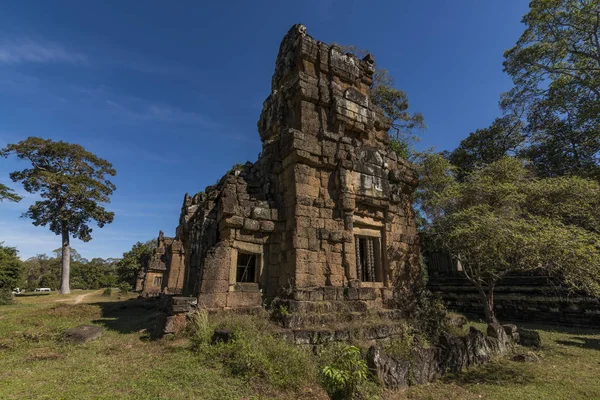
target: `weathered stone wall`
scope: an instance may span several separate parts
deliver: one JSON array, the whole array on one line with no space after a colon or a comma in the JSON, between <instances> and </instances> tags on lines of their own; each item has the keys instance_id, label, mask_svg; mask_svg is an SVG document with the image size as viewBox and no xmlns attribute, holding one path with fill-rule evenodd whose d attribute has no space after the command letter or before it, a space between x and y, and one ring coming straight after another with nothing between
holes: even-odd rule
<instances>
[{"instance_id":1,"label":"weathered stone wall","mask_svg":"<svg viewBox=\"0 0 600 400\"><path fill-rule=\"evenodd\" d=\"M135 289L141 290L143 295L154 295L159 293L172 294L181 294L183 290L185 267L185 261L183 245L178 239L170 238L165 237L161 230L157 240L157 246L154 250L148 265L146 268L139 272ZM160 284L157 284L156 278L160 278Z\"/></svg>"},{"instance_id":2,"label":"weathered stone wall","mask_svg":"<svg viewBox=\"0 0 600 400\"><path fill-rule=\"evenodd\" d=\"M410 196L416 186L416 173L412 166L389 149L387 132L391 123L370 100L368 95L374 69L374 60L370 55L361 60L307 36L304 26L296 25L284 36L277 58L271 93L265 102L258 126L264 150L258 160L228 173L218 183L193 197L185 196L176 237L181 241L185 261L184 294L198 295L198 305L208 308L231 308L261 306L264 300L280 296L319 301L332 294L339 300L364 298L373 307L381 306L391 295L391 287L396 283L410 283L418 273L418 242ZM352 288L343 296L323 288ZM239 280L239 271L252 271L253 277ZM249 259L250 268L240 269L239 262Z\"/></svg>"},{"instance_id":3,"label":"weathered stone wall","mask_svg":"<svg viewBox=\"0 0 600 400\"><path fill-rule=\"evenodd\" d=\"M518 321L544 323L571 326L600 327L600 300L574 294L551 284L546 277L530 275L531 276L507 276L496 286L494 299L496 315L502 321ZM478 293L474 286L459 274L445 274L431 277L428 285L431 290L441 296L449 309L465 314L471 317L483 317L483 307Z\"/></svg>"}]
</instances>

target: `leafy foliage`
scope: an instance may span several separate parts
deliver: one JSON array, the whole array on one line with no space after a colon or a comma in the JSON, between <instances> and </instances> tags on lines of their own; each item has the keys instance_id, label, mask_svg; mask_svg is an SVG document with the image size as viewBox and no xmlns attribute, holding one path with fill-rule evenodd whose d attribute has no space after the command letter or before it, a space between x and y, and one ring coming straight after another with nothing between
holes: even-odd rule
<instances>
[{"instance_id":1,"label":"leafy foliage","mask_svg":"<svg viewBox=\"0 0 600 400\"><path fill-rule=\"evenodd\" d=\"M132 246L132 249L122 254L124 255L118 263L117 272L119 282L126 282L133 286L136 280L138 272L143 269L147 268L149 262L153 252L156 247L156 240L150 240L143 243L142 242L138 242Z\"/></svg>"},{"instance_id":2,"label":"leafy foliage","mask_svg":"<svg viewBox=\"0 0 600 400\"><path fill-rule=\"evenodd\" d=\"M437 341L441 333L445 330L444 319L447 311L441 299L430 291L426 289L425 285L417 285L409 290L403 290L399 289L394 291L394 306L403 312L405 321L412 326L413 333L421 338L423 342L429 342L433 343Z\"/></svg>"},{"instance_id":3,"label":"leafy foliage","mask_svg":"<svg viewBox=\"0 0 600 400\"><path fill-rule=\"evenodd\" d=\"M118 260L110 259L95 258L89 261L81 257L75 249L71 249L70 266L71 264L71 284L74 289L96 289L113 286L118 282L117 271L117 264ZM25 282L25 286L28 290L32 290L38 287L48 287L52 289L58 288L60 284L61 270L61 254L60 249L54 251L54 257L49 257L43 254L32 257L23 262L24 268Z\"/></svg>"},{"instance_id":4,"label":"leafy foliage","mask_svg":"<svg viewBox=\"0 0 600 400\"><path fill-rule=\"evenodd\" d=\"M597 182L577 177L567 177L539 179L534 177L518 159L505 157L482 168L476 168L461 181L456 179L455 169L441 155L430 155L421 165L421 184L418 194L418 200L421 208L428 216L427 232L460 261L466 276L478 289L485 306L486 316L490 321L495 320L493 309L493 293L496 282L508 272L542 270L548 274L559 278L570 287L596 295L600 295L600 236L598 232L598 208L600 204L600 186ZM568 193L571 186L574 193Z\"/></svg>"},{"instance_id":5,"label":"leafy foliage","mask_svg":"<svg viewBox=\"0 0 600 400\"><path fill-rule=\"evenodd\" d=\"M472 171L477 167L481 167L492 163L509 154L514 154L517 149L522 145L525 139L522 134L522 124L520 119L516 118L511 115L508 115L501 118L497 118L488 128L479 129L472 133L465 139L461 141L459 146L449 154L449 159L452 164L458 168L461 176Z\"/></svg>"},{"instance_id":6,"label":"leafy foliage","mask_svg":"<svg viewBox=\"0 0 600 400\"><path fill-rule=\"evenodd\" d=\"M13 189L10 188L5 185L0 183L0 202L6 200L14 202L19 202L22 198L22 197L16 194Z\"/></svg>"},{"instance_id":7,"label":"leafy foliage","mask_svg":"<svg viewBox=\"0 0 600 400\"><path fill-rule=\"evenodd\" d=\"M5 305L12 304L13 300L12 292L13 288L17 287L22 278L23 267L21 262L17 256L17 250L12 247L4 246L2 241L0 243L0 305Z\"/></svg>"},{"instance_id":8,"label":"leafy foliage","mask_svg":"<svg viewBox=\"0 0 600 400\"><path fill-rule=\"evenodd\" d=\"M522 18L526 28L514 47L505 52L504 70L511 75L515 86L502 102L504 110L517 104L526 108L525 118L527 122L525 133L528 138L528 146L523 149L520 155L533 161L532 165L539 174L546 176L568 175L599 176L598 156L600 146L600 0L532 0L530 4L530 11Z\"/></svg>"},{"instance_id":9,"label":"leafy foliage","mask_svg":"<svg viewBox=\"0 0 600 400\"><path fill-rule=\"evenodd\" d=\"M131 288L131 286L129 283L125 282L121 282L118 287L120 295L126 295L130 292Z\"/></svg>"},{"instance_id":10,"label":"leafy foliage","mask_svg":"<svg viewBox=\"0 0 600 400\"><path fill-rule=\"evenodd\" d=\"M329 362L321 368L321 382L332 399L353 399L358 393L360 386L366 382L368 378L368 368L366 363L362 356L359 348L349 345L332 345L325 351L329 352L322 355L325 358L329 358Z\"/></svg>"},{"instance_id":11,"label":"leafy foliage","mask_svg":"<svg viewBox=\"0 0 600 400\"><path fill-rule=\"evenodd\" d=\"M22 278L23 268L22 262L18 259L16 248L6 246L0 241L0 289L7 289L11 290L19 285Z\"/></svg>"},{"instance_id":12,"label":"leafy foliage","mask_svg":"<svg viewBox=\"0 0 600 400\"><path fill-rule=\"evenodd\" d=\"M284 390L297 390L316 379L314 375L316 367L310 354L304 348L276 337L269 329L267 318L254 316L226 314L223 320L211 321L206 311L201 311L194 316L192 326L192 342L197 354L209 363L221 362L232 375L249 380L257 379ZM232 331L232 339L227 343L211 344L211 338L215 329L226 329Z\"/></svg>"}]
</instances>

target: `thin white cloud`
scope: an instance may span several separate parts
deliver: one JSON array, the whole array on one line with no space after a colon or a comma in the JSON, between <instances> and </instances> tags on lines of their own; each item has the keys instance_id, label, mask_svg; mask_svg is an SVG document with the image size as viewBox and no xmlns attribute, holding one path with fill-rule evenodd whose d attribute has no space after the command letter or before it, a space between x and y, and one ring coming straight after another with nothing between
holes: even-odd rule
<instances>
[{"instance_id":1,"label":"thin white cloud","mask_svg":"<svg viewBox=\"0 0 600 400\"><path fill-rule=\"evenodd\" d=\"M98 90L94 92L89 91L85 94L99 98L105 97L104 102L108 108L119 115L133 120L166 123L208 126L215 126L218 125L200 113L185 111L176 107L168 105L151 103L145 100L129 96L120 96L109 91L102 90Z\"/></svg>"},{"instance_id":2,"label":"thin white cloud","mask_svg":"<svg viewBox=\"0 0 600 400\"><path fill-rule=\"evenodd\" d=\"M87 56L69 50L57 43L49 42L37 41L27 38L20 39L0 39L0 64L46 63L88 64Z\"/></svg>"}]
</instances>

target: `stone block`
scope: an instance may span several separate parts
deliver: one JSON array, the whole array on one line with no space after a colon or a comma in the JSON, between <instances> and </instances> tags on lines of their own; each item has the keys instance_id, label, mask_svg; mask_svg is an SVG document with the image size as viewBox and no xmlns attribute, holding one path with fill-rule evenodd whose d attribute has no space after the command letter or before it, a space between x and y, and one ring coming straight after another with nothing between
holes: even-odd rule
<instances>
[{"instance_id":1,"label":"stone block","mask_svg":"<svg viewBox=\"0 0 600 400\"><path fill-rule=\"evenodd\" d=\"M403 389L409 386L410 368L410 362L396 359L387 355L375 346L371 346L367 353L367 365L372 374L377 377L380 382L388 389Z\"/></svg>"},{"instance_id":2,"label":"stone block","mask_svg":"<svg viewBox=\"0 0 600 400\"><path fill-rule=\"evenodd\" d=\"M417 347L413 349L411 356L411 384L425 384L437 380L443 373L440 367L440 349L436 347L428 348Z\"/></svg>"},{"instance_id":3,"label":"stone block","mask_svg":"<svg viewBox=\"0 0 600 400\"><path fill-rule=\"evenodd\" d=\"M537 331L521 328L518 330L519 340L519 344L526 347L540 348L542 344L540 335Z\"/></svg>"},{"instance_id":4,"label":"stone block","mask_svg":"<svg viewBox=\"0 0 600 400\"><path fill-rule=\"evenodd\" d=\"M362 300L375 300L376 298L376 293L374 288L360 288L358 289L359 293L359 299Z\"/></svg>"},{"instance_id":5,"label":"stone block","mask_svg":"<svg viewBox=\"0 0 600 400\"><path fill-rule=\"evenodd\" d=\"M249 231L253 232L261 230L260 229L260 222L257 220L246 218L244 221L243 229Z\"/></svg>"},{"instance_id":6,"label":"stone block","mask_svg":"<svg viewBox=\"0 0 600 400\"><path fill-rule=\"evenodd\" d=\"M271 212L272 211L267 208L263 208L255 207L252 211L252 218L258 220L270 220L271 218Z\"/></svg>"},{"instance_id":7,"label":"stone block","mask_svg":"<svg viewBox=\"0 0 600 400\"><path fill-rule=\"evenodd\" d=\"M101 336L104 330L102 327L91 325L82 325L66 330L64 334L66 340L72 343L76 343L80 344L99 339Z\"/></svg>"},{"instance_id":8,"label":"stone block","mask_svg":"<svg viewBox=\"0 0 600 400\"><path fill-rule=\"evenodd\" d=\"M324 299L323 291L319 289L317 289L309 292L308 300L311 301L323 301Z\"/></svg>"},{"instance_id":9,"label":"stone block","mask_svg":"<svg viewBox=\"0 0 600 400\"><path fill-rule=\"evenodd\" d=\"M173 315L166 318L165 326L163 332L165 334L176 334L180 333L185 330L187 323L187 319L186 315Z\"/></svg>"},{"instance_id":10,"label":"stone block","mask_svg":"<svg viewBox=\"0 0 600 400\"><path fill-rule=\"evenodd\" d=\"M227 293L212 293L214 294L206 293L201 293L198 298L198 306L201 308L206 308L210 309L219 308L225 308L227 305Z\"/></svg>"},{"instance_id":11,"label":"stone block","mask_svg":"<svg viewBox=\"0 0 600 400\"><path fill-rule=\"evenodd\" d=\"M267 232L273 232L275 229L275 224L273 221L269 221L263 220L264 221L260 221L260 231Z\"/></svg>"},{"instance_id":12,"label":"stone block","mask_svg":"<svg viewBox=\"0 0 600 400\"><path fill-rule=\"evenodd\" d=\"M262 306L262 298L259 292L254 293L248 292L230 292L227 296L227 307L233 308L252 307L258 307Z\"/></svg>"},{"instance_id":13,"label":"stone block","mask_svg":"<svg viewBox=\"0 0 600 400\"><path fill-rule=\"evenodd\" d=\"M344 298L348 300L359 300L359 288L355 288L349 287L344 289Z\"/></svg>"},{"instance_id":14,"label":"stone block","mask_svg":"<svg viewBox=\"0 0 600 400\"><path fill-rule=\"evenodd\" d=\"M242 228L244 225L244 219L243 217L238 215L233 215L235 216L231 216L224 219L224 222L227 227L236 228Z\"/></svg>"}]
</instances>

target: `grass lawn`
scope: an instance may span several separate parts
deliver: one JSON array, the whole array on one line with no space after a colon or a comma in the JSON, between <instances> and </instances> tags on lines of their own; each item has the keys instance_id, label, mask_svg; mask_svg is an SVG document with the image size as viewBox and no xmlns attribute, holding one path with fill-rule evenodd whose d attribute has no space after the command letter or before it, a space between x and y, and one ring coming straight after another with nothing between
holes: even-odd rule
<instances>
[{"instance_id":1,"label":"grass lawn","mask_svg":"<svg viewBox=\"0 0 600 400\"><path fill-rule=\"evenodd\" d=\"M209 362L190 350L187 339L155 340L153 334L161 316L152 303L115 295L107 297L101 295L102 291L74 291L71 295L62 296L55 294L17 298L18 304L0 307L0 399L221 399L286 398L327 399L322 389L309 384L298 393L287 393L256 382L234 377L218 363ZM486 366L472 369L457 377L450 377L431 385L411 388L402 392L385 392L385 399L600 399L600 332L552 329L547 327L535 327L541 331L544 347L538 354L542 361L538 363L520 363L504 360L498 360ZM82 345L67 344L62 339L63 330L85 323L103 326L107 329L99 340Z\"/></svg>"}]
</instances>

